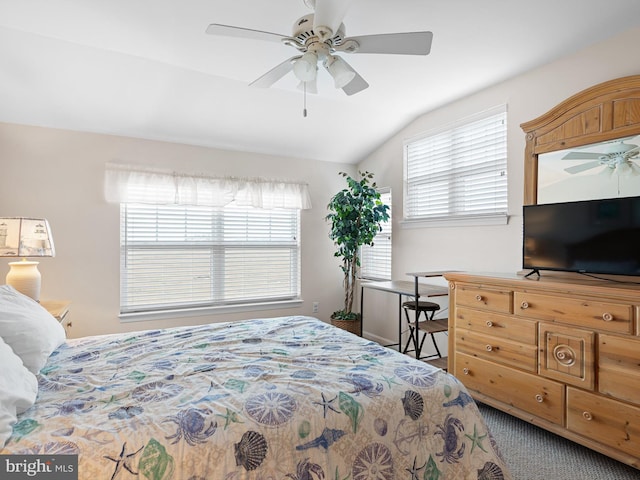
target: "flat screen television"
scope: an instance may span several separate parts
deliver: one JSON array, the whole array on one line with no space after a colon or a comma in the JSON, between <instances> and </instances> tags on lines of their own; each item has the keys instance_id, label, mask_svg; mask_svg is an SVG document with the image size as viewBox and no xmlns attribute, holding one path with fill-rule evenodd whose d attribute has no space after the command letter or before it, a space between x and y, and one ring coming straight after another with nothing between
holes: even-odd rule
<instances>
[{"instance_id":1,"label":"flat screen television","mask_svg":"<svg viewBox=\"0 0 640 480\"><path fill-rule=\"evenodd\" d=\"M523 269L568 271L575 272L640 276L640 197L616 198L523 206Z\"/></svg>"}]
</instances>

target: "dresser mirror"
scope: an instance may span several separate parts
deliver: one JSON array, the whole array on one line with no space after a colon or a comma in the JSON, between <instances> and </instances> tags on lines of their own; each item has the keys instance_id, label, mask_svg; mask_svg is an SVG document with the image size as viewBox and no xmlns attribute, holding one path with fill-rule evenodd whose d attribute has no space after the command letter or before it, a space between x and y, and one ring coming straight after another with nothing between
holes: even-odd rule
<instances>
[{"instance_id":1,"label":"dresser mirror","mask_svg":"<svg viewBox=\"0 0 640 480\"><path fill-rule=\"evenodd\" d=\"M611 80L594 86L575 94L534 120L520 124L526 135L524 167L524 205L562 202L623 196L640 196L640 155L635 148L640 145L640 74Z\"/></svg>"},{"instance_id":2,"label":"dresser mirror","mask_svg":"<svg viewBox=\"0 0 640 480\"><path fill-rule=\"evenodd\" d=\"M537 204L636 196L640 196L640 136L630 136L614 140L540 154L538 161Z\"/></svg>"}]
</instances>

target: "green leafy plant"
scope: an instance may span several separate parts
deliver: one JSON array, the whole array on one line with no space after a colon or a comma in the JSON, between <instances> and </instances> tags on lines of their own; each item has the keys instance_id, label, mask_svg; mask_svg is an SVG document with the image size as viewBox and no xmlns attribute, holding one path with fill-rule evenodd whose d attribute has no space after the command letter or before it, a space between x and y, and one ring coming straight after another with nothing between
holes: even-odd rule
<instances>
[{"instance_id":1,"label":"green leafy plant","mask_svg":"<svg viewBox=\"0 0 640 480\"><path fill-rule=\"evenodd\" d=\"M357 180L340 171L340 175L346 178L347 187L333 196L327 207L330 212L325 218L331 224L330 237L338 248L334 255L342 259L341 268L344 274L343 282L345 293L344 308L333 313L332 318L343 320L357 320L357 314L352 311L357 273L360 266L360 246L365 245L373 245L374 238L381 229L381 224L389 220L388 207L381 201L380 194L376 189L376 183L372 182L373 174L366 171L358 173L361 179Z\"/></svg>"}]
</instances>

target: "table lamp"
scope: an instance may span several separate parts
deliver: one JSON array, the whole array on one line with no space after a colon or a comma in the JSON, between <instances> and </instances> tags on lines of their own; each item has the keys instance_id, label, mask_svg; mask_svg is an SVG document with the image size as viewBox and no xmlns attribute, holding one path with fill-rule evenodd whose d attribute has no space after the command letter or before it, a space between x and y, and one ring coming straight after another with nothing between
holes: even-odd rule
<instances>
[{"instance_id":1,"label":"table lamp","mask_svg":"<svg viewBox=\"0 0 640 480\"><path fill-rule=\"evenodd\" d=\"M38 261L27 261L27 257L55 257L55 250L51 230L47 220L43 219L21 217L7 218L0 217L0 256L17 258L22 257L22 261L9 262L10 270L6 277L6 283L25 295L39 302L41 282L41 275L37 267Z\"/></svg>"}]
</instances>

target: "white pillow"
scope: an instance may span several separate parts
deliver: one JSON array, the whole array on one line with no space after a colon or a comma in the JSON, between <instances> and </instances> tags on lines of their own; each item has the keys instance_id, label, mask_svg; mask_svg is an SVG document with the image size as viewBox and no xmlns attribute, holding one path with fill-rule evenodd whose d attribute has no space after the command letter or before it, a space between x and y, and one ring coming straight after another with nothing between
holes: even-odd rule
<instances>
[{"instance_id":1,"label":"white pillow","mask_svg":"<svg viewBox=\"0 0 640 480\"><path fill-rule=\"evenodd\" d=\"M37 393L38 383L35 375L24 366L22 361L0 337L0 365L2 365L2 373L0 377L0 450L12 433L12 428L17 420L17 414L21 413L28 409L35 401Z\"/></svg>"},{"instance_id":2,"label":"white pillow","mask_svg":"<svg viewBox=\"0 0 640 480\"><path fill-rule=\"evenodd\" d=\"M39 372L52 352L65 341L66 336L64 328L47 310L34 300L20 293L10 286L3 284L0 288L0 336L13 350L16 355L20 357L25 367L35 374Z\"/></svg>"}]
</instances>

